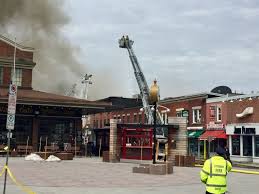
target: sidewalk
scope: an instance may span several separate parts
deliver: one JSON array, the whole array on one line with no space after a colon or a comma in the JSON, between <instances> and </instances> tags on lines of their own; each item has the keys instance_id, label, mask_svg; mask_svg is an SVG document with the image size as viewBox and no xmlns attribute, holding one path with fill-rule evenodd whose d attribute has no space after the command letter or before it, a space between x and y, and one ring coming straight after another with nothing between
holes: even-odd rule
<instances>
[{"instance_id":1,"label":"sidewalk","mask_svg":"<svg viewBox=\"0 0 259 194\"><path fill-rule=\"evenodd\" d=\"M232 162L233 167L243 168L252 169L259 169L259 164L253 163L242 162L238 162L232 161L233 163ZM203 165L204 161L205 160L196 160L196 162L195 160L196 164Z\"/></svg>"},{"instance_id":2,"label":"sidewalk","mask_svg":"<svg viewBox=\"0 0 259 194\"><path fill-rule=\"evenodd\" d=\"M233 162L233 166L236 167L242 168L255 169L259 169L259 164L253 163L239 162Z\"/></svg>"}]
</instances>

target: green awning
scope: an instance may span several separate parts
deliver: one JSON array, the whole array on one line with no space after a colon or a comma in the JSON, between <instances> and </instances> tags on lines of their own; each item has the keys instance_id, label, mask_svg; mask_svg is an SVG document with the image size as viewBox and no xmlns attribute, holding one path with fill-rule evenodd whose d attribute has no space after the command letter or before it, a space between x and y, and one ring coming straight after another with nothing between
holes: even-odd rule
<instances>
[{"instance_id":1,"label":"green awning","mask_svg":"<svg viewBox=\"0 0 259 194\"><path fill-rule=\"evenodd\" d=\"M196 131L190 130L192 131L188 131L188 138L197 138L205 131L201 130L194 130Z\"/></svg>"}]
</instances>

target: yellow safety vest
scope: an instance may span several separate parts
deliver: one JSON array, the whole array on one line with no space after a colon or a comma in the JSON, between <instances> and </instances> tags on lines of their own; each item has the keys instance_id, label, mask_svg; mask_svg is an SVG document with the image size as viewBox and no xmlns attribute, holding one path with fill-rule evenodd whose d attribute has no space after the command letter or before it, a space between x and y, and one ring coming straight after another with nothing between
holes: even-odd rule
<instances>
[{"instance_id":1,"label":"yellow safety vest","mask_svg":"<svg viewBox=\"0 0 259 194\"><path fill-rule=\"evenodd\" d=\"M200 177L202 182L206 184L206 190L211 193L216 194L221 194L226 192L227 190L227 182L226 178L227 174L232 168L232 167L231 163L220 156L215 156L205 161L204 165L200 173Z\"/></svg>"}]
</instances>

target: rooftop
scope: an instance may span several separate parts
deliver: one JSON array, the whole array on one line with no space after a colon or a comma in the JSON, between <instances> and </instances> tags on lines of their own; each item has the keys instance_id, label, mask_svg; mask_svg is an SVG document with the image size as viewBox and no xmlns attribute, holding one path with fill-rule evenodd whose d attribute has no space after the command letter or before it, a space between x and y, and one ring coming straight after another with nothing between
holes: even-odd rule
<instances>
[{"instance_id":1,"label":"rooftop","mask_svg":"<svg viewBox=\"0 0 259 194\"><path fill-rule=\"evenodd\" d=\"M250 99L259 97L259 93L254 93L252 94L243 94L233 95L235 96L231 95L224 95L220 97L212 98L207 99L206 102L209 103L218 102L222 102L234 100L246 99L246 98Z\"/></svg>"},{"instance_id":2,"label":"rooftop","mask_svg":"<svg viewBox=\"0 0 259 194\"><path fill-rule=\"evenodd\" d=\"M176 97L171 97L165 98L161 100L160 99L160 103L163 103L175 101L180 101L192 99L199 98L207 98L218 97L222 96L222 94L207 92L203 92L205 93L199 93L187 95Z\"/></svg>"},{"instance_id":3,"label":"rooftop","mask_svg":"<svg viewBox=\"0 0 259 194\"><path fill-rule=\"evenodd\" d=\"M14 42L15 41L11 40L0 34L0 40L1 40L6 43L10 45L15 46L15 44L17 48L22 51L33 52L34 50L35 49L31 47L27 47Z\"/></svg>"},{"instance_id":4,"label":"rooftop","mask_svg":"<svg viewBox=\"0 0 259 194\"><path fill-rule=\"evenodd\" d=\"M56 106L72 107L85 108L97 108L104 109L104 107L108 107L112 104L108 103L95 101L89 101L81 99L65 96L50 93L39 91L28 89L20 89L20 87L17 91L17 104L41 105ZM7 103L8 101L8 88L0 88L0 103Z\"/></svg>"}]
</instances>

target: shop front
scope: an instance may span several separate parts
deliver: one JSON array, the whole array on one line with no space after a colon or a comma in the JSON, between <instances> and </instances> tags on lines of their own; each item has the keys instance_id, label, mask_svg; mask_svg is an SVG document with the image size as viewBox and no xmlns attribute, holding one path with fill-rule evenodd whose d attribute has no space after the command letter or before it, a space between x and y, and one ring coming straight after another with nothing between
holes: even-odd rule
<instances>
[{"instance_id":1,"label":"shop front","mask_svg":"<svg viewBox=\"0 0 259 194\"><path fill-rule=\"evenodd\" d=\"M147 129L143 128L129 129L131 128L124 128L122 134L122 153L121 158L124 159L146 160L152 160L152 141L153 133L151 128Z\"/></svg>"},{"instance_id":2,"label":"shop front","mask_svg":"<svg viewBox=\"0 0 259 194\"><path fill-rule=\"evenodd\" d=\"M187 127L188 143L188 151L189 155L195 156L195 157L199 159L203 157L204 150L203 147L204 147L203 144L204 143L203 141L199 141L199 137L205 132L204 131L203 127Z\"/></svg>"},{"instance_id":3,"label":"shop front","mask_svg":"<svg viewBox=\"0 0 259 194\"><path fill-rule=\"evenodd\" d=\"M231 156L232 161L245 162L250 162L259 163L259 124L257 123L249 123L243 124L237 123L239 124L230 124L226 126L226 132L228 136L229 140L229 148Z\"/></svg>"},{"instance_id":4,"label":"shop front","mask_svg":"<svg viewBox=\"0 0 259 194\"><path fill-rule=\"evenodd\" d=\"M204 144L204 159L206 159L215 154L217 147L224 147L227 143L227 136L225 130L206 130L200 137L199 139L202 141L204 141L203 146Z\"/></svg>"},{"instance_id":5,"label":"shop front","mask_svg":"<svg viewBox=\"0 0 259 194\"><path fill-rule=\"evenodd\" d=\"M11 149L13 150L20 146L27 145L32 146L34 151L44 151L44 145L57 145L61 151L65 149L65 145L70 144L79 147L82 143L82 116L95 111L103 110L107 104L99 102L92 102L79 99L42 92L26 89L19 89L17 99L15 121L15 126L11 136ZM6 121L8 106L8 88L0 88L0 145L7 145L7 138Z\"/></svg>"}]
</instances>

